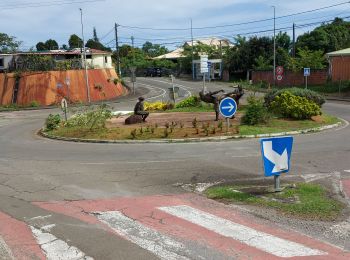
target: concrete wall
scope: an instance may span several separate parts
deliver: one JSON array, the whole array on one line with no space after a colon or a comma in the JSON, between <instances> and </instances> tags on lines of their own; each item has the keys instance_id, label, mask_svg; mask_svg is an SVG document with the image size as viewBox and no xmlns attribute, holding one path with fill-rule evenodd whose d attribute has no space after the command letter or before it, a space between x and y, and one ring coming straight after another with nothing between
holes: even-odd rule
<instances>
[{"instance_id":1,"label":"concrete wall","mask_svg":"<svg viewBox=\"0 0 350 260\"><path fill-rule=\"evenodd\" d=\"M68 71L57 71L30 73L23 73L20 78L17 99L17 105L29 105L32 101L36 101L43 105L49 105L58 104L63 97L68 98L72 102L85 102L87 99L87 94L85 82L84 70L72 70ZM118 77L114 69L96 69L94 70L88 70L89 80L89 86L91 101L109 100L114 99L127 93L127 90L120 84L115 85L112 80ZM15 74L11 73L8 74L0 73L0 105L6 105L11 104L15 86ZM65 80L69 78L70 83L68 88Z\"/></svg>"},{"instance_id":2,"label":"concrete wall","mask_svg":"<svg viewBox=\"0 0 350 260\"><path fill-rule=\"evenodd\" d=\"M330 65L331 63L330 70L331 76L333 81L337 81L344 80L342 81L349 80L350 80L350 56L341 56L337 57L331 57L330 60Z\"/></svg>"},{"instance_id":3,"label":"concrete wall","mask_svg":"<svg viewBox=\"0 0 350 260\"><path fill-rule=\"evenodd\" d=\"M304 85L305 83L305 78L303 72L304 71L297 72L285 71L283 76L283 80L281 81L277 81L276 79L276 85L281 86L293 86ZM308 84L311 85L321 85L326 83L327 81L328 75L329 75L327 70L312 70L311 73L310 77L308 77ZM273 85L274 81L273 80L273 72L271 71L252 71L252 79L253 83L258 83L262 81L264 81Z\"/></svg>"},{"instance_id":4,"label":"concrete wall","mask_svg":"<svg viewBox=\"0 0 350 260\"><path fill-rule=\"evenodd\" d=\"M111 69L112 67L112 61L111 56L105 55L98 55L94 54L93 56L92 54L92 60L88 60L88 61L93 67L97 69L100 68L104 68ZM107 63L105 62L105 58L107 58Z\"/></svg>"},{"instance_id":5,"label":"concrete wall","mask_svg":"<svg viewBox=\"0 0 350 260\"><path fill-rule=\"evenodd\" d=\"M3 66L0 66L0 71L6 69L8 69L9 65L9 64L12 60L13 56L11 55L1 55L0 59L4 60L3 61Z\"/></svg>"}]
</instances>

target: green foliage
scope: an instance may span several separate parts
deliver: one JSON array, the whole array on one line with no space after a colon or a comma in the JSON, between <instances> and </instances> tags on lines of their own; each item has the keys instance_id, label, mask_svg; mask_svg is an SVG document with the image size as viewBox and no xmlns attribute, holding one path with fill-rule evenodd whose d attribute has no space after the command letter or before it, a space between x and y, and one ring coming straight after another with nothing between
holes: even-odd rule
<instances>
[{"instance_id":1,"label":"green foliage","mask_svg":"<svg viewBox=\"0 0 350 260\"><path fill-rule=\"evenodd\" d=\"M266 59L262 56L260 55L259 57L255 59L255 65L253 65L253 68L256 70L269 70L273 69L273 66L271 64L270 59Z\"/></svg>"},{"instance_id":2,"label":"green foliage","mask_svg":"<svg viewBox=\"0 0 350 260\"><path fill-rule=\"evenodd\" d=\"M305 119L309 119L313 116L321 115L321 111L320 107L314 102L304 97L294 95L287 91L286 91L281 94L275 97L270 106L273 111L277 114L279 114L287 118L300 119L298 120Z\"/></svg>"},{"instance_id":3,"label":"green foliage","mask_svg":"<svg viewBox=\"0 0 350 260\"><path fill-rule=\"evenodd\" d=\"M108 119L112 118L112 112L109 110L107 105L103 104L95 108L91 107L88 108L81 111L77 113L73 116L65 123L65 127L79 127L93 129L98 129L105 128L106 123Z\"/></svg>"},{"instance_id":4,"label":"green foliage","mask_svg":"<svg viewBox=\"0 0 350 260\"><path fill-rule=\"evenodd\" d=\"M72 34L74 35L71 35L68 42L69 44L69 48L71 49L78 48L82 48L83 44L83 40L78 36L76 34Z\"/></svg>"},{"instance_id":5,"label":"green foliage","mask_svg":"<svg viewBox=\"0 0 350 260\"><path fill-rule=\"evenodd\" d=\"M157 57L161 55L163 55L169 52L169 50L165 47L158 44L152 44L152 43L148 41L142 45L142 51L149 57L154 58L152 57Z\"/></svg>"},{"instance_id":6,"label":"green foliage","mask_svg":"<svg viewBox=\"0 0 350 260\"><path fill-rule=\"evenodd\" d=\"M333 22L329 24L323 24L312 31L304 34L298 37L297 44L297 48L307 48L311 50L321 50L322 54L350 47L350 22L344 21L339 18L335 18Z\"/></svg>"},{"instance_id":7,"label":"green foliage","mask_svg":"<svg viewBox=\"0 0 350 260\"><path fill-rule=\"evenodd\" d=\"M30 103L30 107L39 107L40 105L40 103L38 101L34 100Z\"/></svg>"},{"instance_id":8,"label":"green foliage","mask_svg":"<svg viewBox=\"0 0 350 260\"><path fill-rule=\"evenodd\" d=\"M269 107L271 103L275 98L275 97L280 95L285 92L289 92L293 95L306 98L311 101L315 102L320 107L324 104L326 100L325 100L324 96L314 91L308 89L294 88L285 88L287 89L275 90L274 90L266 94L264 100L265 98L265 104L268 108Z\"/></svg>"},{"instance_id":9,"label":"green foliage","mask_svg":"<svg viewBox=\"0 0 350 260\"><path fill-rule=\"evenodd\" d=\"M184 108L193 107L197 107L201 105L201 101L199 97L197 96L191 96L187 98L176 104L175 108Z\"/></svg>"},{"instance_id":10,"label":"green foliage","mask_svg":"<svg viewBox=\"0 0 350 260\"><path fill-rule=\"evenodd\" d=\"M50 131L54 130L58 128L61 122L61 118L59 114L55 114L57 115L50 114L46 120L46 130Z\"/></svg>"},{"instance_id":11,"label":"green foliage","mask_svg":"<svg viewBox=\"0 0 350 260\"><path fill-rule=\"evenodd\" d=\"M103 51L111 51L111 49L106 47L101 43L100 42L93 39L89 39L86 44L85 46L92 49L95 49Z\"/></svg>"},{"instance_id":12,"label":"green foliage","mask_svg":"<svg viewBox=\"0 0 350 260\"><path fill-rule=\"evenodd\" d=\"M270 117L266 107L264 105L263 101L252 96L248 98L248 104L246 108L246 114L242 117L242 122L247 125L254 125L267 123L269 121Z\"/></svg>"},{"instance_id":13,"label":"green foliage","mask_svg":"<svg viewBox=\"0 0 350 260\"><path fill-rule=\"evenodd\" d=\"M16 38L12 36L10 36L4 33L0 33L0 53L7 52L15 51L19 46L22 43L18 41L16 41Z\"/></svg>"},{"instance_id":14,"label":"green foliage","mask_svg":"<svg viewBox=\"0 0 350 260\"><path fill-rule=\"evenodd\" d=\"M44 42L38 42L36 46L37 51L55 50L59 49L58 43L54 40L52 39L47 40L44 44Z\"/></svg>"},{"instance_id":15,"label":"green foliage","mask_svg":"<svg viewBox=\"0 0 350 260\"><path fill-rule=\"evenodd\" d=\"M314 51L312 51L306 48L307 49L298 49L298 57L294 58L289 57L288 59L287 68L295 72L297 72L304 68L319 69L324 69L326 66L326 59L324 55L322 50Z\"/></svg>"}]
</instances>

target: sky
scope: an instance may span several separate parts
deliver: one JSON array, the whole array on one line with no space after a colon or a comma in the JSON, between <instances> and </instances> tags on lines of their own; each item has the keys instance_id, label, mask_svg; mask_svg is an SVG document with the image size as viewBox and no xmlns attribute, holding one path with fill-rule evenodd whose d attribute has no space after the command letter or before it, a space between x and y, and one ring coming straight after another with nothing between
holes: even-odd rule
<instances>
[{"instance_id":1,"label":"sky","mask_svg":"<svg viewBox=\"0 0 350 260\"><path fill-rule=\"evenodd\" d=\"M295 0L291 1L235 0L164 0L160 1L132 0L0 0L0 32L15 36L17 40L22 41L21 49L25 50L36 45L40 41L55 39L60 45L67 44L71 34L81 35L81 20L79 8L82 8L85 40L92 38L94 26L101 42L113 48L115 47L114 24L119 23L118 31L120 44L131 44L131 36L135 37L135 46L140 47L146 40L163 45L172 50L191 38L191 18L193 22L193 38L202 38L214 36L233 40L239 34L248 37L252 35L267 36L273 36L273 5L276 9L276 27L278 32L280 28L291 35L293 22L297 24L296 34L299 35L312 29L323 21L331 20L335 17L349 17L350 3L344 4L321 10L283 18L279 17L339 4L346 2L342 0ZM253 21L266 20L261 22L249 23Z\"/></svg>"}]
</instances>

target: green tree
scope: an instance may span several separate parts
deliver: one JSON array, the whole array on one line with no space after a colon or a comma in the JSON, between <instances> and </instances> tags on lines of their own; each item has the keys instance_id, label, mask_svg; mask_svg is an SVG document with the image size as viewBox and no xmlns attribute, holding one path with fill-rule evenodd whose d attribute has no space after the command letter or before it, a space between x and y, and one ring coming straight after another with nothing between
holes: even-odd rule
<instances>
[{"instance_id":1,"label":"green tree","mask_svg":"<svg viewBox=\"0 0 350 260\"><path fill-rule=\"evenodd\" d=\"M105 51L111 51L111 49L106 47L101 43L97 41L96 41L93 39L89 39L86 44L85 46L89 48L94 49Z\"/></svg>"},{"instance_id":2,"label":"green tree","mask_svg":"<svg viewBox=\"0 0 350 260\"><path fill-rule=\"evenodd\" d=\"M46 44L43 42L38 42L36 45L36 50L39 51L43 51L47 50Z\"/></svg>"},{"instance_id":3,"label":"green tree","mask_svg":"<svg viewBox=\"0 0 350 260\"><path fill-rule=\"evenodd\" d=\"M99 38L98 38L96 29L94 26L93 31L93 39L95 42L99 42Z\"/></svg>"},{"instance_id":4,"label":"green tree","mask_svg":"<svg viewBox=\"0 0 350 260\"><path fill-rule=\"evenodd\" d=\"M8 35L4 33L0 33L0 53L3 52L7 52L14 51L20 46L21 42L17 41L16 42L16 38Z\"/></svg>"},{"instance_id":5,"label":"green tree","mask_svg":"<svg viewBox=\"0 0 350 260\"><path fill-rule=\"evenodd\" d=\"M149 57L156 57L162 55L163 55L169 52L167 48L158 44L152 44L152 43L148 41L143 45L142 49L145 54Z\"/></svg>"},{"instance_id":6,"label":"green tree","mask_svg":"<svg viewBox=\"0 0 350 260\"><path fill-rule=\"evenodd\" d=\"M72 34L74 35L71 35L68 42L69 44L69 48L71 49L78 48L82 48L83 44L83 40L78 36L76 34Z\"/></svg>"},{"instance_id":7,"label":"green tree","mask_svg":"<svg viewBox=\"0 0 350 260\"><path fill-rule=\"evenodd\" d=\"M297 42L297 48L301 48L303 49L307 48L314 51L318 50L322 50L323 53L326 53L350 47L350 22L346 22L339 18L335 18L333 22L329 24L324 24L316 28L312 31L304 34L298 37Z\"/></svg>"},{"instance_id":8,"label":"green tree","mask_svg":"<svg viewBox=\"0 0 350 260\"><path fill-rule=\"evenodd\" d=\"M50 39L45 42L46 50L55 50L59 49L58 43L54 40L52 39Z\"/></svg>"}]
</instances>

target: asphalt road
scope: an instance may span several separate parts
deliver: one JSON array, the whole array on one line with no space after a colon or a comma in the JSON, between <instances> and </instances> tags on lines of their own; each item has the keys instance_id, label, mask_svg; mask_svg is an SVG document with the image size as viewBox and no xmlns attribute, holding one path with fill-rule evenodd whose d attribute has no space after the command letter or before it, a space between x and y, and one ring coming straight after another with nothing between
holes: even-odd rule
<instances>
[{"instance_id":1,"label":"asphalt road","mask_svg":"<svg viewBox=\"0 0 350 260\"><path fill-rule=\"evenodd\" d=\"M228 182L241 181L254 178L258 180L263 179L259 142L255 139L214 143L168 144L141 144L125 145L70 143L45 139L35 134L49 114L59 110L40 110L36 111L24 111L0 114L0 213L31 226L40 228L46 225L55 225L51 232L57 237L77 247L87 255L97 259L154 259L156 255L119 236L111 236L109 232L99 226L92 226L64 214L55 213L37 206L33 202L61 201L66 202L107 199L125 197L138 197L158 195L179 195L186 193L180 184L203 183L210 183L223 180ZM292 164L292 175L306 179L328 174L338 178L350 178L350 161L350 127L343 127L339 129L313 134L296 136ZM166 100L168 95L165 91L172 85L168 79L138 79L136 95L130 98L124 98L112 104L115 110L132 110L137 96L142 94L149 100ZM329 102L324 107L324 111L350 121L350 104L345 103ZM201 89L201 82L176 81L184 97ZM11 258L11 253L7 253L2 245L0 227L0 256ZM231 90L227 86L213 83L208 88ZM214 251L207 252L214 258L221 259ZM50 216L50 220L43 219L37 217ZM199 246L194 246L197 251L201 250Z\"/></svg>"}]
</instances>

